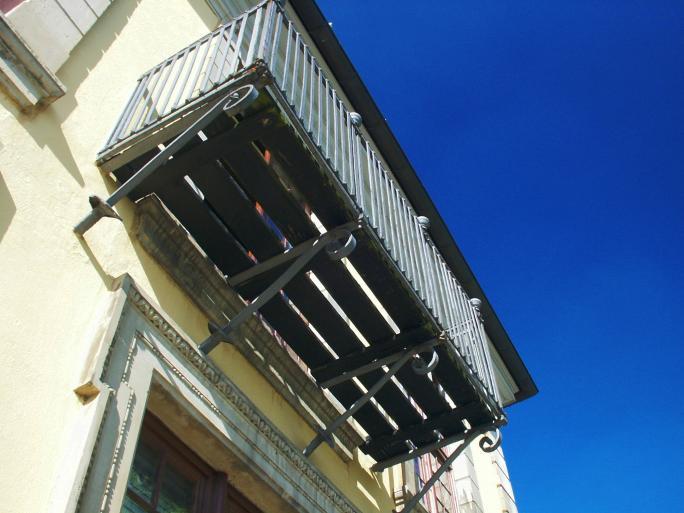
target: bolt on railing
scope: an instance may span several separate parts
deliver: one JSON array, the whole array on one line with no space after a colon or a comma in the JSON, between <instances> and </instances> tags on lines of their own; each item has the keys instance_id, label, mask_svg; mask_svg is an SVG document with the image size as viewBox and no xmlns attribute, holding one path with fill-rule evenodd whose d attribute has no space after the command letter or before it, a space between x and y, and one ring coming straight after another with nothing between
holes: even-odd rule
<instances>
[{"instance_id":1,"label":"bolt on railing","mask_svg":"<svg viewBox=\"0 0 684 513\"><path fill-rule=\"evenodd\" d=\"M198 40L142 75L100 156L144 131L152 131L229 82L239 73L259 62L266 64L272 80L309 137L385 247L392 259L441 327L445 330L472 372L497 404L501 404L488 345L479 312L460 285L424 228L424 224L390 172L380 159L374 146L359 130L360 116L348 108L292 21L276 1L267 0Z\"/></svg>"}]
</instances>

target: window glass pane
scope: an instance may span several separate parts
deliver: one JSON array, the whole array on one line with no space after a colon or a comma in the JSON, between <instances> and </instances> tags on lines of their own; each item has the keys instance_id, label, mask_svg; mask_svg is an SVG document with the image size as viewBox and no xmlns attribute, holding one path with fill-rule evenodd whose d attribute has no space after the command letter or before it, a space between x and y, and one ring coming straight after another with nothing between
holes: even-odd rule
<instances>
[{"instance_id":1,"label":"window glass pane","mask_svg":"<svg viewBox=\"0 0 684 513\"><path fill-rule=\"evenodd\" d=\"M122 513L146 513L144 509L137 504L128 496L124 497L124 501L122 509Z\"/></svg>"},{"instance_id":2,"label":"window glass pane","mask_svg":"<svg viewBox=\"0 0 684 513\"><path fill-rule=\"evenodd\" d=\"M154 490L155 478L160 460L160 454L148 445L141 441L137 448L131 473L128 484L128 488L134 492L140 497L146 501L151 503Z\"/></svg>"},{"instance_id":3,"label":"window glass pane","mask_svg":"<svg viewBox=\"0 0 684 513\"><path fill-rule=\"evenodd\" d=\"M188 513L192 512L194 501L194 496L195 482L188 479L178 472L171 466L166 466L163 474L157 511L160 513Z\"/></svg>"}]
</instances>

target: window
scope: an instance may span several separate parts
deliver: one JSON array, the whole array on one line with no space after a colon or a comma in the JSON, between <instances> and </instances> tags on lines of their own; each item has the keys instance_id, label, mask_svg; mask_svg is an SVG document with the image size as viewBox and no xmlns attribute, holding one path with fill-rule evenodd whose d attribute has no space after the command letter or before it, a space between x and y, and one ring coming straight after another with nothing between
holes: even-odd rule
<instances>
[{"instance_id":1,"label":"window","mask_svg":"<svg viewBox=\"0 0 684 513\"><path fill-rule=\"evenodd\" d=\"M155 417L148 414L145 419L129 477L122 513L228 513L258 513L258 509L228 485L227 476L212 469L174 435Z\"/></svg>"}]
</instances>

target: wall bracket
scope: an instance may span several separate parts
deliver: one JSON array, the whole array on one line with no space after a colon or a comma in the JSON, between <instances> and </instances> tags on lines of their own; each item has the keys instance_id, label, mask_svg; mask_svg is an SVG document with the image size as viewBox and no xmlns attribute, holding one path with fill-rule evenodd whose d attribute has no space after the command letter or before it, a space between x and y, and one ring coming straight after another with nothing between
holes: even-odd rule
<instances>
[{"instance_id":1,"label":"wall bracket","mask_svg":"<svg viewBox=\"0 0 684 513\"><path fill-rule=\"evenodd\" d=\"M93 195L89 199L92 209L74 228L75 234L82 236L103 217L121 218L112 209L118 202L133 191L162 166L179 150L222 113L233 115L243 110L258 97L259 91L252 83L232 90L214 104L211 108L151 159L105 200Z\"/></svg>"},{"instance_id":2,"label":"wall bracket","mask_svg":"<svg viewBox=\"0 0 684 513\"><path fill-rule=\"evenodd\" d=\"M401 511L401 513L410 513L423 497L440 478L445 471L449 469L454 462L473 441L479 436L490 431L495 431L495 437L493 441L489 436L484 436L479 442L480 448L485 452L493 452L501 445L501 435L499 429L498 424L493 424L488 424L468 430L462 443L454 451L442 464L418 493L409 500Z\"/></svg>"}]
</instances>

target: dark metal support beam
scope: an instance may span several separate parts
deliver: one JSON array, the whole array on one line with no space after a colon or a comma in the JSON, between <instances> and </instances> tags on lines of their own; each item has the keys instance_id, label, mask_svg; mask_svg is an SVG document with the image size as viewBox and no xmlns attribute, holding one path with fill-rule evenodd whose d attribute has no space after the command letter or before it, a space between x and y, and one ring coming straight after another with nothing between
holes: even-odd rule
<instances>
[{"instance_id":1,"label":"dark metal support beam","mask_svg":"<svg viewBox=\"0 0 684 513\"><path fill-rule=\"evenodd\" d=\"M304 456L308 456L313 453L320 444L325 441L331 442L333 433L363 406L374 397L381 388L410 360L418 353L432 349L437 342L433 340L419 345L405 351L395 362L392 366L365 394L355 401L353 405L316 436L303 451Z\"/></svg>"},{"instance_id":2,"label":"dark metal support beam","mask_svg":"<svg viewBox=\"0 0 684 513\"><path fill-rule=\"evenodd\" d=\"M462 421L479 413L482 407L479 402L474 402L467 405L456 408L440 415L433 415L419 423L400 429L389 435L374 438L369 440L362 446L364 452L373 453L382 448L390 448L398 446L406 446L407 441L425 440L436 431L448 435L452 438L460 436L467 430ZM376 466L384 465L385 460L377 462ZM461 432L455 433L455 427L461 427Z\"/></svg>"},{"instance_id":3,"label":"dark metal support beam","mask_svg":"<svg viewBox=\"0 0 684 513\"><path fill-rule=\"evenodd\" d=\"M437 338L427 326L423 326L405 331L391 337L377 341L357 352L342 357L327 364L311 370L312 375L319 385L325 388L332 385L327 384L330 380L334 380L365 365L371 364L376 361L404 351L420 343Z\"/></svg>"},{"instance_id":4,"label":"dark metal support beam","mask_svg":"<svg viewBox=\"0 0 684 513\"><path fill-rule=\"evenodd\" d=\"M462 432L449 437L445 437L438 441L431 444L425 445L403 454L377 462L372 468L373 471L380 471L405 461L411 460L423 455L434 451L463 440L472 430L466 430ZM497 428L506 422L501 421L497 421L486 425L490 426L489 430Z\"/></svg>"},{"instance_id":5,"label":"dark metal support beam","mask_svg":"<svg viewBox=\"0 0 684 513\"><path fill-rule=\"evenodd\" d=\"M103 217L115 217L120 219L112 209L123 197L128 195L164 164L179 150L184 146L219 115L224 112L229 115L239 112L255 100L258 95L258 90L254 85L250 84L233 90L220 100L203 115L142 167L130 178L116 190L104 201L96 196L91 196L90 203L93 208L90 213L81 220L74 228L74 232L81 236Z\"/></svg>"},{"instance_id":6,"label":"dark metal support beam","mask_svg":"<svg viewBox=\"0 0 684 513\"><path fill-rule=\"evenodd\" d=\"M330 257L334 259L342 258L352 252L356 243L351 232L362 227L361 221L348 223L338 228L331 230L316 238L304 243L296 260L268 287L253 301L230 320L230 322L213 333L199 345L199 349L206 354L215 348L219 343L227 341L230 334L268 302L300 272L321 250L326 249Z\"/></svg>"},{"instance_id":7,"label":"dark metal support beam","mask_svg":"<svg viewBox=\"0 0 684 513\"><path fill-rule=\"evenodd\" d=\"M397 352L375 360L367 364L359 366L355 369L345 372L342 374L318 384L322 388L329 388L335 385L349 380L359 376L373 371L383 366L391 364L402 358L406 351ZM426 351L443 342L441 338L436 337L428 340L417 345L416 347L423 347L422 351Z\"/></svg>"},{"instance_id":8,"label":"dark metal support beam","mask_svg":"<svg viewBox=\"0 0 684 513\"><path fill-rule=\"evenodd\" d=\"M246 283L299 257L311 248L320 237L316 237L297 245L286 252L275 256L267 260L261 262L246 270L231 277L227 278L229 284L232 288L236 288ZM347 230L352 231L359 228L359 222L351 222L337 228L337 230Z\"/></svg>"},{"instance_id":9,"label":"dark metal support beam","mask_svg":"<svg viewBox=\"0 0 684 513\"><path fill-rule=\"evenodd\" d=\"M498 430L496 425L485 425L468 431L461 444L444 462L417 494L408 501L402 510L402 513L410 513L423 497L440 478L443 473L450 468L454 462L470 444L476 438L488 431L496 429L498 434ZM497 449L501 442L500 435L494 443L488 438L481 440L480 445L481 449L486 452L491 452ZM487 439L489 443L483 443Z\"/></svg>"}]
</instances>

